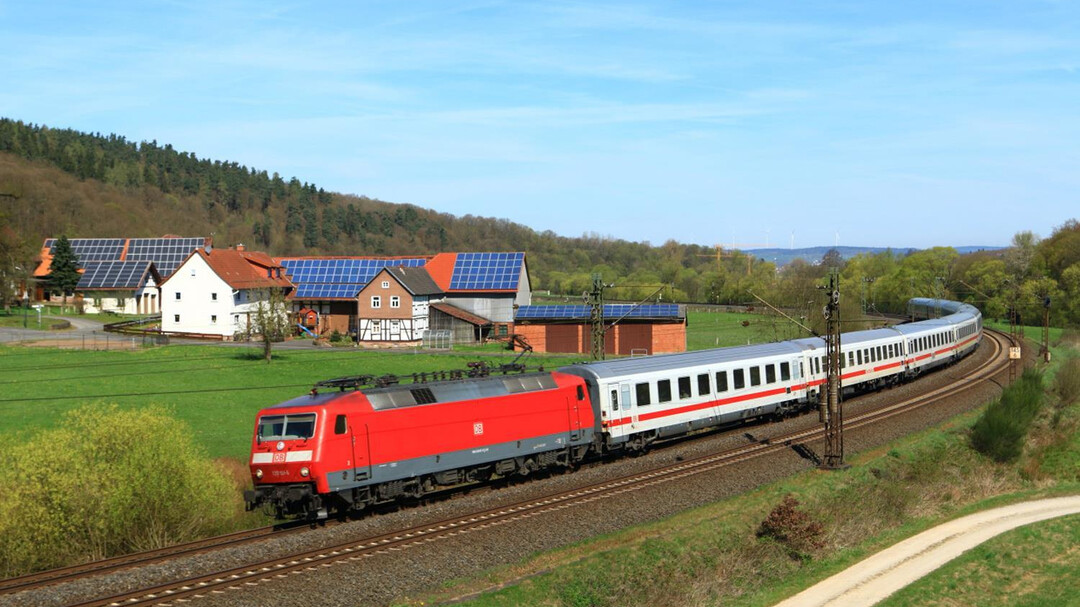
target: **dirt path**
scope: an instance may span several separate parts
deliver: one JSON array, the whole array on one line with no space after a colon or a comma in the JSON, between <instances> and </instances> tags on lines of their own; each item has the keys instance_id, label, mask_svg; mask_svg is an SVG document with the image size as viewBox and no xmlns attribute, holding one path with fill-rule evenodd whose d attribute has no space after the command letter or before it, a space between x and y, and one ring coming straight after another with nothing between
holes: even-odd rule
<instances>
[{"instance_id":1,"label":"dirt path","mask_svg":"<svg viewBox=\"0 0 1080 607\"><path fill-rule=\"evenodd\" d=\"M892 546L780 603L775 607L805 607L810 606L849 607L874 605L898 590L926 575L966 551L1006 531L1043 520L1080 513L1080 495L1020 503L974 514L942 524Z\"/></svg>"}]
</instances>

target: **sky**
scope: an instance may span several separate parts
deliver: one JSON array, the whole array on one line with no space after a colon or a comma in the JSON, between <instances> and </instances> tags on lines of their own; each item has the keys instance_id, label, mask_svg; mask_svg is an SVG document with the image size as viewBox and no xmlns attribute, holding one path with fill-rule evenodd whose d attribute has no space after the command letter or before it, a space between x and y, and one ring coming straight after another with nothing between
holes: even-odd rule
<instances>
[{"instance_id":1,"label":"sky","mask_svg":"<svg viewBox=\"0 0 1080 607\"><path fill-rule=\"evenodd\" d=\"M0 0L0 116L44 125L169 144L203 158L232 161L338 192L412 204L453 214L497 217L568 236L590 234L659 244L668 241L727 246L1006 246L1021 229L1043 237L1080 212L1080 4L1066 0L651 2L276 2L188 1L96 2Z\"/></svg>"}]
</instances>

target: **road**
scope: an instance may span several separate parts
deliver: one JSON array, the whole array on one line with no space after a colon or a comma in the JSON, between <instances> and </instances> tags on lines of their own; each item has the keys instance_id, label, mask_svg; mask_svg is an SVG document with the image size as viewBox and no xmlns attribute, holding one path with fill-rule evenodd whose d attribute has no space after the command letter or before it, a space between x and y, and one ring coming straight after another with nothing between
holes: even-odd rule
<instances>
[{"instance_id":1,"label":"road","mask_svg":"<svg viewBox=\"0 0 1080 607\"><path fill-rule=\"evenodd\" d=\"M942 524L892 546L780 603L775 607L853 607L874 605L902 588L924 576L970 549L1004 532L1043 520L1080 513L1080 495L1019 503L977 513Z\"/></svg>"}]
</instances>

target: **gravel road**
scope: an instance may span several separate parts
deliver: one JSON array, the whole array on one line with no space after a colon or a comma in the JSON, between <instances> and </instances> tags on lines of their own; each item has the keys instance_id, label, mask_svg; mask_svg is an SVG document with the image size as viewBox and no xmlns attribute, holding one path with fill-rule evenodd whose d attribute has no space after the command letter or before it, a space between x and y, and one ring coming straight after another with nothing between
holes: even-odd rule
<instances>
[{"instance_id":1,"label":"gravel road","mask_svg":"<svg viewBox=\"0 0 1080 607\"><path fill-rule=\"evenodd\" d=\"M874 605L902 588L924 576L970 549L1004 532L1043 520L1080 513L1080 495L1020 503L981 512L942 524L892 546L780 603L775 607L861 607Z\"/></svg>"}]
</instances>

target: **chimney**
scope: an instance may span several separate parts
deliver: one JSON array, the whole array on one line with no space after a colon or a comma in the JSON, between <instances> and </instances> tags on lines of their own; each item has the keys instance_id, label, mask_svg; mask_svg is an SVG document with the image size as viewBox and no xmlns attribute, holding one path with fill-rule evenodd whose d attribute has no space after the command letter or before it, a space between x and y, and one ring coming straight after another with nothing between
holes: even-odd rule
<instances>
[{"instance_id":1,"label":"chimney","mask_svg":"<svg viewBox=\"0 0 1080 607\"><path fill-rule=\"evenodd\" d=\"M241 252L245 251L246 248L244 244L238 242L235 246L235 250Z\"/></svg>"},{"instance_id":2,"label":"chimney","mask_svg":"<svg viewBox=\"0 0 1080 607\"><path fill-rule=\"evenodd\" d=\"M204 243L204 248L203 246L204 252L208 255L210 255L212 250L212 246L210 242L208 241Z\"/></svg>"}]
</instances>

